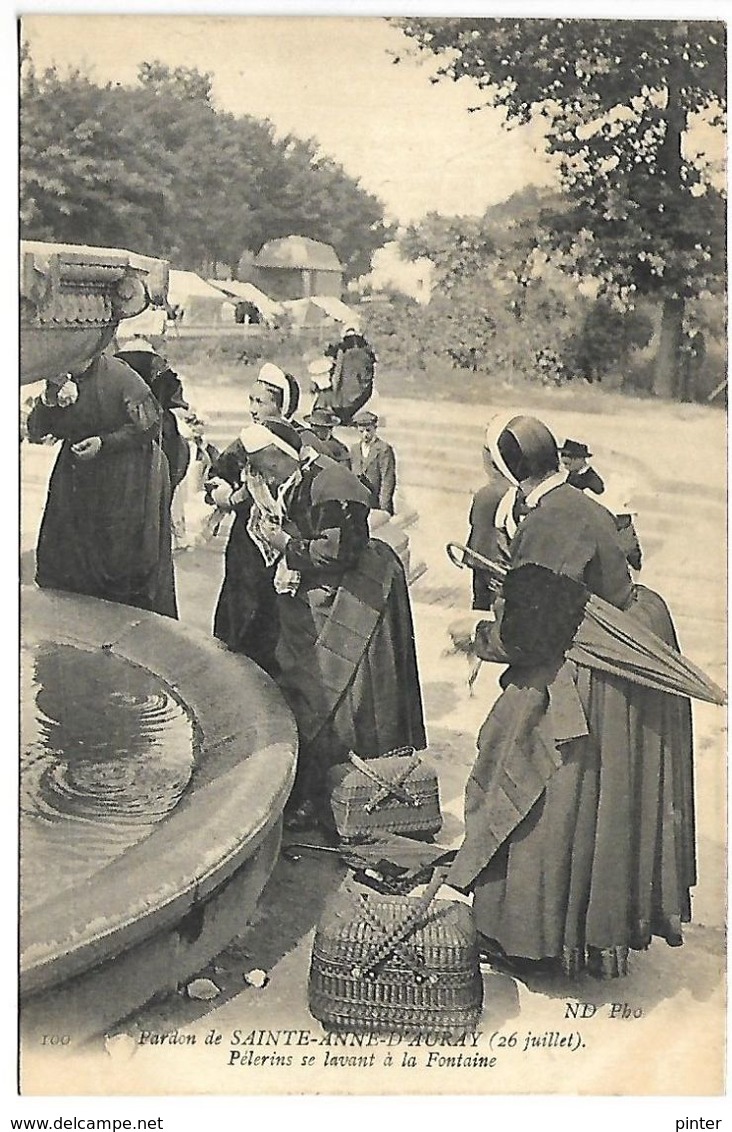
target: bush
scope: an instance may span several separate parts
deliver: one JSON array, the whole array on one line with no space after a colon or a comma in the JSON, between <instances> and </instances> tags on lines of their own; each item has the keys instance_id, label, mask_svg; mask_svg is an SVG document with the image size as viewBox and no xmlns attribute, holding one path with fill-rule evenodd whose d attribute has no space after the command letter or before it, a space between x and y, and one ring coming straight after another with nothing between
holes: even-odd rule
<instances>
[{"instance_id":1,"label":"bush","mask_svg":"<svg viewBox=\"0 0 732 1132\"><path fill-rule=\"evenodd\" d=\"M612 370L623 366L632 352L648 345L653 334L653 324L646 315L636 310L620 311L604 300L597 300L586 314L579 329L569 335L562 351L562 360L568 372L590 382L599 381Z\"/></svg>"},{"instance_id":2,"label":"bush","mask_svg":"<svg viewBox=\"0 0 732 1132\"><path fill-rule=\"evenodd\" d=\"M194 337L169 335L157 346L175 369L185 374L187 369L194 369L205 375L206 382L217 383L245 380L251 383L263 361L271 361L297 378L303 387L308 386L307 363L321 354L326 344L339 338L339 328L329 327L325 333L322 329L294 333L284 329L260 328L227 334L205 333Z\"/></svg>"}]
</instances>

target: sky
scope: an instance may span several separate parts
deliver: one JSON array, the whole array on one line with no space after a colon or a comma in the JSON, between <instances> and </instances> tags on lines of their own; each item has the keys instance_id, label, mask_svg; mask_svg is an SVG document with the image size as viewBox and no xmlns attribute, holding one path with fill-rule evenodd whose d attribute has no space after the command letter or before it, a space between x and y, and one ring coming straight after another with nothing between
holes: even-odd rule
<instances>
[{"instance_id":1,"label":"sky","mask_svg":"<svg viewBox=\"0 0 732 1132\"><path fill-rule=\"evenodd\" d=\"M467 112L480 98L469 81L429 83L436 64L433 59L404 59L405 37L382 18L229 16L219 17L129 15L109 16L43 14L24 17L22 27L36 65L80 66L97 81L133 82L140 62L158 59L172 66L183 65L212 73L215 105L230 112L271 119L278 132L316 138L321 148L384 202L389 218L406 224L432 210L448 214L478 214L528 183L549 184L553 175L544 154L540 129L534 126L505 130L499 111ZM392 61L395 54L404 60L398 65Z\"/></svg>"}]
</instances>

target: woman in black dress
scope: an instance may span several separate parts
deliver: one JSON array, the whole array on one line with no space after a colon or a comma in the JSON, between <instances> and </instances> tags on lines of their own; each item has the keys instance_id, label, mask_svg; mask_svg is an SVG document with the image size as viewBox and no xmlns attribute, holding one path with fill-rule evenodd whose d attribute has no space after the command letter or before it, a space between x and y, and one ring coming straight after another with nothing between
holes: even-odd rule
<instances>
[{"instance_id":1,"label":"woman in black dress","mask_svg":"<svg viewBox=\"0 0 732 1132\"><path fill-rule=\"evenodd\" d=\"M480 657L509 665L501 677L502 692L478 735L478 757L467 786L465 809L466 837L448 877L450 883L473 892L476 921L491 954L516 960L550 960L572 975L586 968L600 977L626 974L629 950L647 948L655 935L674 947L682 943L682 924L691 917L690 891L696 880L691 716L689 699L633 682L631 658L627 678L566 659L588 592L596 594L678 651L675 632L668 609L660 595L632 583L612 515L563 479L554 438L540 421L517 416L497 439L502 459L520 487L527 507L510 547L511 567L495 623L481 622L475 643Z\"/></svg>"},{"instance_id":2,"label":"woman in black dress","mask_svg":"<svg viewBox=\"0 0 732 1132\"><path fill-rule=\"evenodd\" d=\"M170 483L167 462L160 445L161 417L159 405L143 379L121 360L101 355L74 379L50 381L30 412L27 423L29 439L37 442L50 435L63 441L51 478L36 553L36 580L39 586L72 591L177 617L170 525Z\"/></svg>"}]
</instances>

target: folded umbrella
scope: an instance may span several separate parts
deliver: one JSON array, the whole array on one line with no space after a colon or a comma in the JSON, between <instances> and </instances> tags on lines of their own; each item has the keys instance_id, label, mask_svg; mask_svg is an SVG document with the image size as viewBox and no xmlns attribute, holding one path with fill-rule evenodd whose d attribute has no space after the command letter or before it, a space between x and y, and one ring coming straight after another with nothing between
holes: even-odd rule
<instances>
[{"instance_id":1,"label":"folded umbrella","mask_svg":"<svg viewBox=\"0 0 732 1132\"><path fill-rule=\"evenodd\" d=\"M674 650L649 629L638 624L625 613L596 595L590 594L586 605L584 618L566 655L578 664L604 671L638 684L671 694L721 705L726 703L726 693L700 669L680 653ZM451 561L459 567L468 566L486 571L498 587L508 571L505 567L458 543L449 543L446 549Z\"/></svg>"},{"instance_id":2,"label":"folded umbrella","mask_svg":"<svg viewBox=\"0 0 732 1132\"><path fill-rule=\"evenodd\" d=\"M630 620L622 611L593 595L588 602L587 614L576 635L572 647L567 655L578 663L621 676L633 682L673 694L721 705L726 703L726 693L700 669L681 653L674 650L649 629Z\"/></svg>"},{"instance_id":3,"label":"folded umbrella","mask_svg":"<svg viewBox=\"0 0 732 1132\"><path fill-rule=\"evenodd\" d=\"M289 860L297 861L303 851L337 855L352 870L357 881L382 893L405 894L420 884L429 881L436 867L451 862L457 851L432 843L422 842L396 834L387 833L360 843L341 843L338 847L309 843L290 842L282 848L282 856Z\"/></svg>"}]
</instances>

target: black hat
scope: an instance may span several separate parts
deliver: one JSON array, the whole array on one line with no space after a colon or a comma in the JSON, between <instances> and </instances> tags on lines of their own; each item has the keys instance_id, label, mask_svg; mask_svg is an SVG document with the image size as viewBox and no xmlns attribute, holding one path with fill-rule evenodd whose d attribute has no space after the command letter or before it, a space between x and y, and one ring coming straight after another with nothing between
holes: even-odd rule
<instances>
[{"instance_id":1,"label":"black hat","mask_svg":"<svg viewBox=\"0 0 732 1132\"><path fill-rule=\"evenodd\" d=\"M314 408L310 414L303 417L304 421L312 426L332 427L341 423L336 414L329 407L322 407L320 408Z\"/></svg>"},{"instance_id":2,"label":"black hat","mask_svg":"<svg viewBox=\"0 0 732 1132\"><path fill-rule=\"evenodd\" d=\"M592 454L589 450L587 445L571 439L566 439L560 451L560 455L572 458L586 458L591 456Z\"/></svg>"},{"instance_id":3,"label":"black hat","mask_svg":"<svg viewBox=\"0 0 732 1132\"><path fill-rule=\"evenodd\" d=\"M519 483L526 479L536 476L545 476L559 468L557 445L553 435L544 423L535 418L524 416L517 416L510 420L498 437L496 447L500 458L508 472L508 477Z\"/></svg>"}]
</instances>

